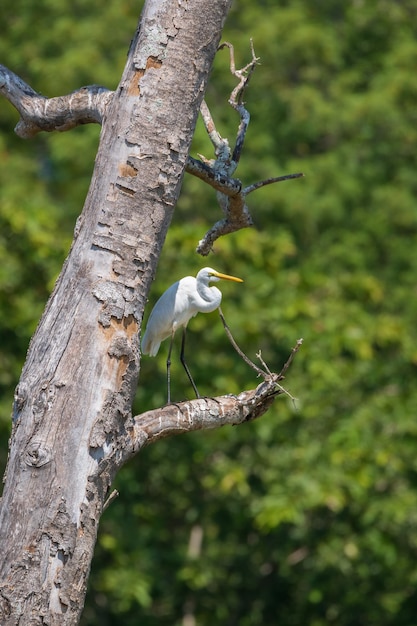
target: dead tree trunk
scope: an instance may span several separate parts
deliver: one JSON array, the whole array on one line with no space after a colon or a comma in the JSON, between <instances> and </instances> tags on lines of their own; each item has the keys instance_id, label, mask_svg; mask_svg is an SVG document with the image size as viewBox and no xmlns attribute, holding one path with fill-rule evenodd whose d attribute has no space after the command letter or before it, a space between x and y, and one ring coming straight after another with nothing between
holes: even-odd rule
<instances>
[{"instance_id":1,"label":"dead tree trunk","mask_svg":"<svg viewBox=\"0 0 417 626\"><path fill-rule=\"evenodd\" d=\"M76 625L80 619L99 520L114 476L121 466L143 446L175 433L241 423L262 415L283 389L279 384L302 340L297 344L280 374L271 373L259 354L262 369L252 363L230 338L239 353L264 381L255 389L238 395L180 403L132 417L131 408L139 373L139 331L146 299L179 192L185 168L216 189L224 215L199 243L198 251L206 256L217 237L252 224L245 197L260 186L302 175L298 173L245 186L232 177L239 160L249 116L242 102L243 90L257 60L252 49L252 60L243 70L236 70L230 43L231 69L239 82L229 101L241 118L234 150L217 132L207 106L202 103L206 83L231 0L194 1L148 0L130 50L122 79L116 93L97 86L84 87L70 95L48 99L41 96L8 69L0 65L0 92L13 103L22 116L15 130L22 137L30 137L41 131L64 131L82 123L97 122L102 124L101 140L88 196L76 227L73 245L31 344L15 397L10 449L0 513L0 624L5 626ZM200 161L187 157L199 107L217 159Z\"/></svg>"},{"instance_id":2,"label":"dead tree trunk","mask_svg":"<svg viewBox=\"0 0 417 626\"><path fill-rule=\"evenodd\" d=\"M101 141L89 192L77 225L73 246L33 339L16 393L9 459L0 515L0 623L4 625L77 624L81 613L100 515L115 469L105 462L113 443L125 431L138 378L139 364L138 333L146 298L177 199L195 123L205 86L231 0L195 1L148 0L134 38L120 86L110 99L104 91ZM64 130L69 107L61 108L61 123L54 121L55 129ZM20 134L28 136L34 132L22 116ZM19 104L31 105L26 93Z\"/></svg>"}]
</instances>

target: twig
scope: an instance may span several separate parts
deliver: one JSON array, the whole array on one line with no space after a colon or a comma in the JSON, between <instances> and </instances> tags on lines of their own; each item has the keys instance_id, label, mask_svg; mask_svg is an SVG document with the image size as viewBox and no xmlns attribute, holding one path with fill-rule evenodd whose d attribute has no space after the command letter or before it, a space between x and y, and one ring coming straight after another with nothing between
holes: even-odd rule
<instances>
[{"instance_id":1,"label":"twig","mask_svg":"<svg viewBox=\"0 0 417 626\"><path fill-rule=\"evenodd\" d=\"M281 371L278 375L271 372L269 368L262 357L260 349L256 355L259 359L267 371L270 378L276 378L276 385L278 389L278 393L283 393L289 397L292 401L295 409L296 407L296 398L286 389L277 382L285 378L284 374L289 367L295 355L301 347L303 340L298 339L296 345L292 350L290 355L283 367Z\"/></svg>"},{"instance_id":2,"label":"twig","mask_svg":"<svg viewBox=\"0 0 417 626\"><path fill-rule=\"evenodd\" d=\"M270 373L268 369L268 372L263 370L253 363L243 352L238 345L234 339L232 334L227 324L220 306L218 308L221 319L227 335L235 350L248 365L257 372L258 376L260 375L267 379Z\"/></svg>"},{"instance_id":3,"label":"twig","mask_svg":"<svg viewBox=\"0 0 417 626\"><path fill-rule=\"evenodd\" d=\"M106 510L119 495L119 493L117 490L113 490L105 502L103 506L103 512Z\"/></svg>"},{"instance_id":4,"label":"twig","mask_svg":"<svg viewBox=\"0 0 417 626\"><path fill-rule=\"evenodd\" d=\"M280 393L287 395L291 400L295 409L297 408L296 403L297 400L290 392L277 382L276 381L276 385Z\"/></svg>"},{"instance_id":5,"label":"twig","mask_svg":"<svg viewBox=\"0 0 417 626\"><path fill-rule=\"evenodd\" d=\"M203 100L200 106L200 112L208 135L215 149L215 153L216 157L223 159L225 155L223 154L226 150L230 155L230 150L228 145L228 141L223 139L219 133L216 128L208 106L205 100Z\"/></svg>"},{"instance_id":6,"label":"twig","mask_svg":"<svg viewBox=\"0 0 417 626\"><path fill-rule=\"evenodd\" d=\"M239 70L236 69L234 54L234 46L229 42L224 42L219 46L218 50L221 50L226 47L229 49L230 63L230 70L233 76L239 79L239 83L233 90L230 97L229 102L233 107L240 105L242 102L243 94L253 72L260 59L259 57L256 57L253 44L253 40L251 37L250 42L252 58L248 64Z\"/></svg>"},{"instance_id":7,"label":"twig","mask_svg":"<svg viewBox=\"0 0 417 626\"><path fill-rule=\"evenodd\" d=\"M218 308L220 316L227 335L235 350L248 365L257 372L258 376L262 376L266 382L274 382L277 389L277 393L282 393L288 396L296 407L296 398L286 389L281 385L280 385L278 381L282 380L292 361L303 343L303 339L297 340L296 344L292 350L290 355L279 374L272 373L262 357L260 349L256 355L265 369L263 370L253 363L241 349L236 342L227 324L220 306Z\"/></svg>"},{"instance_id":8,"label":"twig","mask_svg":"<svg viewBox=\"0 0 417 626\"><path fill-rule=\"evenodd\" d=\"M240 159L250 118L249 112L245 107L243 101L243 95L255 68L258 63L259 59L255 54L252 38L250 42L252 58L250 62L240 70L236 70L234 55L234 46L227 41L218 48L221 49L225 47L229 48L230 62L230 70L233 75L240 80L232 92L229 99L229 104L240 114L240 122L237 133L235 145L231 159L235 170Z\"/></svg>"},{"instance_id":9,"label":"twig","mask_svg":"<svg viewBox=\"0 0 417 626\"><path fill-rule=\"evenodd\" d=\"M291 364L296 354L299 350L301 347L303 343L303 338L301 338L297 340L296 344L292 350L290 355L280 372L279 375L279 379L282 380L285 376L286 371L287 371Z\"/></svg>"},{"instance_id":10,"label":"twig","mask_svg":"<svg viewBox=\"0 0 417 626\"><path fill-rule=\"evenodd\" d=\"M272 376L272 373L266 363L262 357L261 351L260 349L256 355L265 369L269 376Z\"/></svg>"},{"instance_id":11,"label":"twig","mask_svg":"<svg viewBox=\"0 0 417 626\"><path fill-rule=\"evenodd\" d=\"M242 194L247 195L252 192L264 186L275 183L298 178L304 177L304 173L296 173L292 174L289 174L277 177L269 178L252 184L242 189Z\"/></svg>"}]
</instances>

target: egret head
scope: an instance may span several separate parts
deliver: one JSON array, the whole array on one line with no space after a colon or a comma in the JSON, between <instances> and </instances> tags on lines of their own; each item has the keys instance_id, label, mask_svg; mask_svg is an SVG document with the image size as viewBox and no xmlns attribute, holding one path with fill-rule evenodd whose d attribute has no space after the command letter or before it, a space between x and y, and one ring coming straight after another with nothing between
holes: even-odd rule
<instances>
[{"instance_id":1,"label":"egret head","mask_svg":"<svg viewBox=\"0 0 417 626\"><path fill-rule=\"evenodd\" d=\"M221 273L209 267L201 269L197 276L197 281L199 277L203 280L205 280L208 282L216 282L222 279L228 280L236 282L243 282L243 280L239 278Z\"/></svg>"}]
</instances>

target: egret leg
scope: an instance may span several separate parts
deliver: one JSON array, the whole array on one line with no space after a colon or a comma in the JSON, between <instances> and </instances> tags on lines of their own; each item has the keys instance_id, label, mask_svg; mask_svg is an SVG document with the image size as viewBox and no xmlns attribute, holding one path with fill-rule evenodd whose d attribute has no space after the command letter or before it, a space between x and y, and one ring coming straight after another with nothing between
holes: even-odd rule
<instances>
[{"instance_id":1,"label":"egret leg","mask_svg":"<svg viewBox=\"0 0 417 626\"><path fill-rule=\"evenodd\" d=\"M197 398L201 397L195 384L192 377L188 367L185 361L184 353L185 351L185 345L186 327L184 327L183 330L180 358L182 364L186 372L190 382L193 388Z\"/></svg>"},{"instance_id":2,"label":"egret leg","mask_svg":"<svg viewBox=\"0 0 417 626\"><path fill-rule=\"evenodd\" d=\"M170 404L171 400L170 381L170 374L171 358L171 354L173 345L174 333L171 336L170 344L166 362L167 372L167 404Z\"/></svg>"}]
</instances>

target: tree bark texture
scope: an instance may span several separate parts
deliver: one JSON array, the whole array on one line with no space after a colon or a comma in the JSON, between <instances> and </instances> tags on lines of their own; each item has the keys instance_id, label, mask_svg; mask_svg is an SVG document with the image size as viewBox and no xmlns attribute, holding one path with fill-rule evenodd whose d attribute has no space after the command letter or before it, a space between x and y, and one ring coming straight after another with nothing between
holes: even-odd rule
<instances>
[{"instance_id":1,"label":"tree bark texture","mask_svg":"<svg viewBox=\"0 0 417 626\"><path fill-rule=\"evenodd\" d=\"M99 149L89 192L76 227L73 245L29 348L27 359L16 391L8 466L0 512L0 623L5 626L73 625L79 622L97 531L98 520L118 463L108 463L109 451L114 455L114 441L124 438L138 378L140 358L138 336L145 302L180 188L193 131L211 66L231 0L148 0L130 49L123 77L105 112Z\"/></svg>"}]
</instances>

